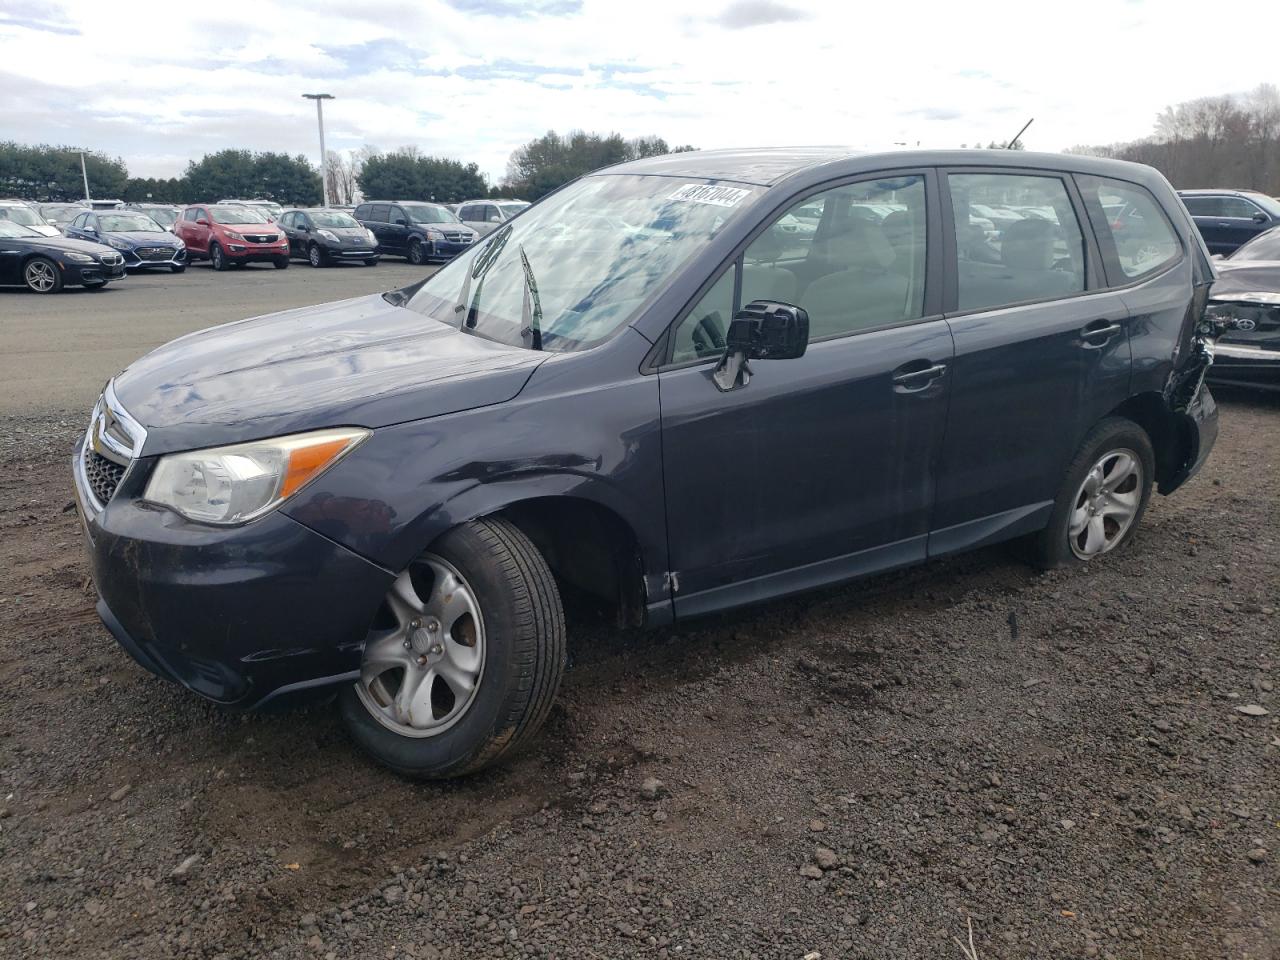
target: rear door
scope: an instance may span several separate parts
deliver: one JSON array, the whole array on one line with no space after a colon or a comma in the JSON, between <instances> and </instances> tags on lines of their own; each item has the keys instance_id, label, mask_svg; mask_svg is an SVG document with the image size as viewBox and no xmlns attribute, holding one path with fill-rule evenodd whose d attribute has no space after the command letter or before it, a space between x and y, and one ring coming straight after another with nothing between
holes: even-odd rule
<instances>
[{"instance_id":1,"label":"rear door","mask_svg":"<svg viewBox=\"0 0 1280 960\"><path fill-rule=\"evenodd\" d=\"M664 475L671 568L679 579L674 611L684 617L783 594L924 558L950 377L951 334L939 311L941 278L937 248L940 221L935 179L929 170L911 170L862 178L796 197L788 211L764 226L737 259L712 280L670 334L670 355L660 371ZM750 382L723 392L712 378L727 324L740 305L757 298L797 304L809 312L811 342L799 359L752 361ZM856 214L860 205L885 198L902 217L889 227ZM818 211L818 229L802 232L792 229L800 207Z\"/></svg>"},{"instance_id":2,"label":"rear door","mask_svg":"<svg viewBox=\"0 0 1280 960\"><path fill-rule=\"evenodd\" d=\"M1033 170L959 168L943 172L948 245L948 322L956 344L950 404L929 547L931 557L1039 528L1046 520L1071 457L1088 429L1128 397L1131 365L1128 310L1119 293L1107 290L1096 245L1073 179L1067 174ZM1004 206L1019 215L994 238L973 226L969 204Z\"/></svg>"}]
</instances>

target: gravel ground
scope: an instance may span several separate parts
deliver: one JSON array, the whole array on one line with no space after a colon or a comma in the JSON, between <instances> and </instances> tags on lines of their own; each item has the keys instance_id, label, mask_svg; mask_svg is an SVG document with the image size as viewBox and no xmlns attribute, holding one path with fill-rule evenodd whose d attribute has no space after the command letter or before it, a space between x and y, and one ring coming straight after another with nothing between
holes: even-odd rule
<instances>
[{"instance_id":1,"label":"gravel ground","mask_svg":"<svg viewBox=\"0 0 1280 960\"><path fill-rule=\"evenodd\" d=\"M1280 947L1280 402L1239 394L1223 398L1222 436L1206 471L1176 497L1156 499L1132 548L1085 570L1036 575L1000 547L741 614L652 633L616 633L580 613L561 701L537 744L508 767L447 786L407 784L358 757L329 708L256 716L226 714L136 668L95 620L67 478L66 454L83 415L5 420L0 441L0 956L75 958L690 957L959 958L969 921L980 958L1274 958Z\"/></svg>"}]
</instances>

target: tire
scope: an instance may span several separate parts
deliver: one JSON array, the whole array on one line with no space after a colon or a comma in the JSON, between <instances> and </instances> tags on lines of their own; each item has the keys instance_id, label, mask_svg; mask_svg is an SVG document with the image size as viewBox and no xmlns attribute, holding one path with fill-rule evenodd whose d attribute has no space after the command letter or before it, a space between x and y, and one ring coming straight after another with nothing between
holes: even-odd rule
<instances>
[{"instance_id":1,"label":"tire","mask_svg":"<svg viewBox=\"0 0 1280 960\"><path fill-rule=\"evenodd\" d=\"M209 253L212 269L216 271L223 271L228 269L229 263L220 245L216 243L210 244Z\"/></svg>"},{"instance_id":2,"label":"tire","mask_svg":"<svg viewBox=\"0 0 1280 960\"><path fill-rule=\"evenodd\" d=\"M557 587L545 559L521 531L505 519L491 518L464 523L440 537L423 557L397 580L367 642L361 680L339 693L339 710L354 741L381 763L413 779L438 779L470 774L510 756L536 733L548 715L567 661L564 617ZM456 717L447 712L436 720L435 685L428 688L429 700L411 699L407 720L414 722L413 710L429 702L424 731L400 722L396 706L405 679L397 679L395 695L381 685L386 677L407 678L414 658L420 664L452 644L432 643L425 630L439 631L436 639L455 634L456 624L465 624L468 613L444 625L455 602L472 603L479 614L477 634L478 679ZM449 591L423 607L423 620L395 626L407 614L394 612L401 582L411 578L418 593L426 592L415 570L426 568L432 590ZM382 652L412 660L401 673ZM431 611L438 610L443 620L432 620ZM455 698L446 709L460 709Z\"/></svg>"},{"instance_id":3,"label":"tire","mask_svg":"<svg viewBox=\"0 0 1280 960\"><path fill-rule=\"evenodd\" d=\"M311 267L316 268L323 267L326 263L326 259L318 244L312 242L308 247L308 261Z\"/></svg>"},{"instance_id":4,"label":"tire","mask_svg":"<svg viewBox=\"0 0 1280 960\"><path fill-rule=\"evenodd\" d=\"M379 258L371 258L363 261L365 266L376 267L379 262Z\"/></svg>"},{"instance_id":5,"label":"tire","mask_svg":"<svg viewBox=\"0 0 1280 960\"><path fill-rule=\"evenodd\" d=\"M423 244L417 239L412 239L409 244L407 258L408 262L414 265L423 265L426 263L428 256Z\"/></svg>"},{"instance_id":6,"label":"tire","mask_svg":"<svg viewBox=\"0 0 1280 960\"><path fill-rule=\"evenodd\" d=\"M186 267L185 265L171 265L170 268L171 272L175 274L181 274L185 271Z\"/></svg>"},{"instance_id":7,"label":"tire","mask_svg":"<svg viewBox=\"0 0 1280 960\"><path fill-rule=\"evenodd\" d=\"M290 264L289 257L277 257L272 260L275 269L280 270L284 270L288 268Z\"/></svg>"},{"instance_id":8,"label":"tire","mask_svg":"<svg viewBox=\"0 0 1280 960\"><path fill-rule=\"evenodd\" d=\"M1148 434L1137 424L1124 418L1109 418L1098 423L1085 438L1072 461L1057 496L1048 525L1029 542L1032 563L1044 569L1078 565L1094 560L1130 542L1149 502L1155 472L1154 453ZM1126 470L1126 460L1133 466Z\"/></svg>"},{"instance_id":9,"label":"tire","mask_svg":"<svg viewBox=\"0 0 1280 960\"><path fill-rule=\"evenodd\" d=\"M35 293L42 294L56 293L62 290L64 282L62 272L55 262L45 257L34 257L23 266L23 280L28 289Z\"/></svg>"}]
</instances>

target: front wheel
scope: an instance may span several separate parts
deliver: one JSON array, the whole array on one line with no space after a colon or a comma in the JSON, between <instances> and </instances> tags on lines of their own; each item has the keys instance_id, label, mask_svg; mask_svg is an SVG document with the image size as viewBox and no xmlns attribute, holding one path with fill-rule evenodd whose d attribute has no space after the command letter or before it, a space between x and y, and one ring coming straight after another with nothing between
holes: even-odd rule
<instances>
[{"instance_id":1,"label":"front wheel","mask_svg":"<svg viewBox=\"0 0 1280 960\"><path fill-rule=\"evenodd\" d=\"M52 260L44 257L36 257L29 261L23 269L23 278L26 285L31 291L41 294L55 293L61 290L63 285L63 279L62 272Z\"/></svg>"},{"instance_id":2,"label":"front wheel","mask_svg":"<svg viewBox=\"0 0 1280 960\"><path fill-rule=\"evenodd\" d=\"M184 272L187 266L183 265L171 265L170 268L172 273L176 274L180 274Z\"/></svg>"},{"instance_id":3,"label":"front wheel","mask_svg":"<svg viewBox=\"0 0 1280 960\"><path fill-rule=\"evenodd\" d=\"M1032 560L1045 569L1088 562L1114 550L1130 540L1140 521L1149 500L1154 478L1154 454L1148 435L1139 425L1127 419L1109 418L1100 423L1086 436L1068 470L1055 502L1048 526L1036 537L1032 547Z\"/></svg>"},{"instance_id":4,"label":"front wheel","mask_svg":"<svg viewBox=\"0 0 1280 960\"><path fill-rule=\"evenodd\" d=\"M290 264L290 259L286 256L273 258L273 267L278 270L283 270L288 268Z\"/></svg>"},{"instance_id":5,"label":"front wheel","mask_svg":"<svg viewBox=\"0 0 1280 960\"><path fill-rule=\"evenodd\" d=\"M406 776L421 779L447 778L474 772L505 758L533 736L549 714L566 662L564 617L557 588L545 559L523 533L505 519L491 518L464 523L442 536L394 582L366 640L360 679L340 694L339 709L354 740L383 764Z\"/></svg>"},{"instance_id":6,"label":"front wheel","mask_svg":"<svg viewBox=\"0 0 1280 960\"><path fill-rule=\"evenodd\" d=\"M363 261L366 266L377 266L379 262L379 258L370 258Z\"/></svg>"},{"instance_id":7,"label":"front wheel","mask_svg":"<svg viewBox=\"0 0 1280 960\"><path fill-rule=\"evenodd\" d=\"M228 261L225 254L219 244L215 243L210 246L210 257L212 268L216 271L225 271L228 267Z\"/></svg>"},{"instance_id":8,"label":"front wheel","mask_svg":"<svg viewBox=\"0 0 1280 960\"><path fill-rule=\"evenodd\" d=\"M325 262L325 258L323 253L318 244L312 242L308 248L308 261L311 267L316 268L324 266Z\"/></svg>"},{"instance_id":9,"label":"front wheel","mask_svg":"<svg viewBox=\"0 0 1280 960\"><path fill-rule=\"evenodd\" d=\"M410 242L408 250L408 260L411 264L418 265L422 265L427 262L428 253L425 247L421 241L415 239Z\"/></svg>"}]
</instances>

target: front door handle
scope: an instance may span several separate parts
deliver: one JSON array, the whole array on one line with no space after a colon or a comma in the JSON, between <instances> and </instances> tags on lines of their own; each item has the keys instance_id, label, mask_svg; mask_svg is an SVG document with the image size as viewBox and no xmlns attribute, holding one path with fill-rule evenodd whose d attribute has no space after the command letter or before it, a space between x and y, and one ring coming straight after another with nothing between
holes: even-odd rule
<instances>
[{"instance_id":1,"label":"front door handle","mask_svg":"<svg viewBox=\"0 0 1280 960\"><path fill-rule=\"evenodd\" d=\"M1080 330L1080 335L1085 348L1094 349L1102 347L1114 336L1123 332L1123 328L1120 324L1105 320L1096 320L1087 325Z\"/></svg>"},{"instance_id":2,"label":"front door handle","mask_svg":"<svg viewBox=\"0 0 1280 960\"><path fill-rule=\"evenodd\" d=\"M915 392L923 389L946 373L947 364L935 363L926 359L921 359L908 362L895 369L892 375L892 382L897 392Z\"/></svg>"}]
</instances>

